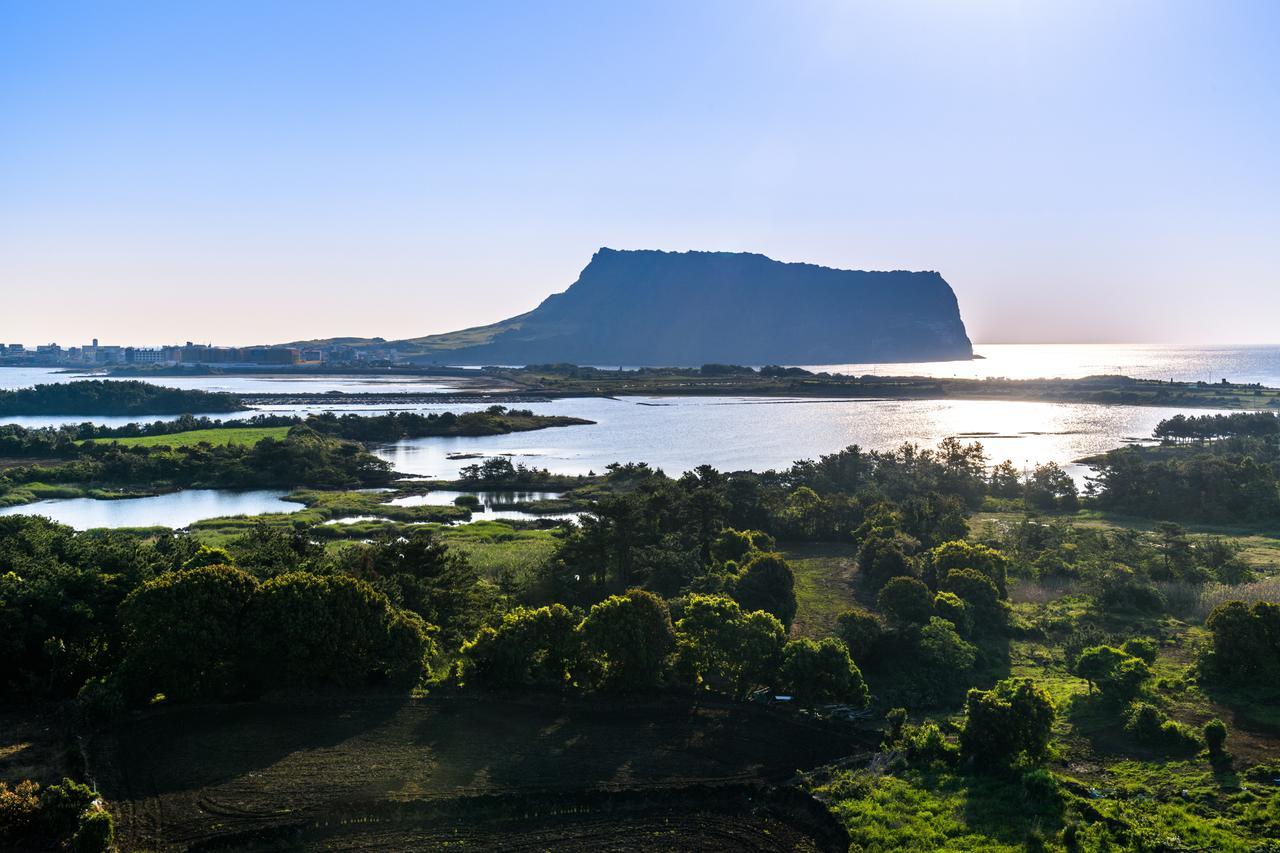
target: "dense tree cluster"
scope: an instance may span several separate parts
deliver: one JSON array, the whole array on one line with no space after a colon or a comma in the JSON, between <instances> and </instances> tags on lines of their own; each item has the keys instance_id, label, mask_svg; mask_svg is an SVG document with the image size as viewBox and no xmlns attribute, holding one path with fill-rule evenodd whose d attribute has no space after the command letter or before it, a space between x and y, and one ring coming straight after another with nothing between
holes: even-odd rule
<instances>
[{"instance_id":1,"label":"dense tree cluster","mask_svg":"<svg viewBox=\"0 0 1280 853\"><path fill-rule=\"evenodd\" d=\"M237 396L227 393L169 388L141 381L84 380L71 382L37 385L33 387L13 390L0 390L0 415L99 415L116 416L177 414L198 412L216 413L237 411L245 408Z\"/></svg>"},{"instance_id":2,"label":"dense tree cluster","mask_svg":"<svg viewBox=\"0 0 1280 853\"><path fill-rule=\"evenodd\" d=\"M1154 429L1153 436L1163 442L1176 443L1193 441L1202 442L1223 438L1250 437L1275 441L1280 440L1280 415L1267 412L1235 412L1228 414L1218 414L1191 416L1179 414L1160 421Z\"/></svg>"},{"instance_id":3,"label":"dense tree cluster","mask_svg":"<svg viewBox=\"0 0 1280 853\"><path fill-rule=\"evenodd\" d=\"M1096 504L1102 509L1162 519L1226 523L1263 522L1280 519L1280 482L1277 471L1280 461L1280 453L1273 441L1254 438L1230 438L1207 445L1171 448L1124 448L1108 452L1097 461L1097 473L1091 484Z\"/></svg>"},{"instance_id":4,"label":"dense tree cluster","mask_svg":"<svg viewBox=\"0 0 1280 853\"><path fill-rule=\"evenodd\" d=\"M364 450L360 445L325 437L305 426L293 427L283 440L267 438L253 445L199 445L174 448L117 445L106 443L84 445L73 460L54 465L17 466L0 470L0 500L8 492L30 483L70 484L87 487L112 486L234 488L257 488L310 486L324 488L352 488L385 484L393 478L389 464Z\"/></svg>"}]
</instances>

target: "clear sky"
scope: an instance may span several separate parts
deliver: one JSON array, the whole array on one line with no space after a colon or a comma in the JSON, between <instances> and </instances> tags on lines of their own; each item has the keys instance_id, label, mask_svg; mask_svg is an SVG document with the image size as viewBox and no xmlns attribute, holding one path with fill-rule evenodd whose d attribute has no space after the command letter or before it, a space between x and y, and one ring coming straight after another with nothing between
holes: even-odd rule
<instances>
[{"instance_id":1,"label":"clear sky","mask_svg":"<svg viewBox=\"0 0 1280 853\"><path fill-rule=\"evenodd\" d=\"M841 268L939 270L953 284L975 341L1280 342L1280 2L1017 2L996 0L572 2L57 2L10 0L0 5L0 341L159 343L191 339L240 344L346 334L403 338L488 322L528 309L571 283L597 247L744 250Z\"/></svg>"}]
</instances>

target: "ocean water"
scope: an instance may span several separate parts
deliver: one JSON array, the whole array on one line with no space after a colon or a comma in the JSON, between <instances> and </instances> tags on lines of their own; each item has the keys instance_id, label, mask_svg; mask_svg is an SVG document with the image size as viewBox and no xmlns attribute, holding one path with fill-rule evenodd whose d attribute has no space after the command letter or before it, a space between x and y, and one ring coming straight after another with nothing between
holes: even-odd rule
<instances>
[{"instance_id":1,"label":"ocean water","mask_svg":"<svg viewBox=\"0 0 1280 853\"><path fill-rule=\"evenodd\" d=\"M1280 386L1280 345L1226 346L1123 345L1099 344L974 344L975 354L983 357L968 361L878 364L806 365L806 369L853 375L915 375L941 377L1030 379L1035 378L1074 378L1102 374L1120 374L1136 378L1165 380L1218 382L1225 378L1232 382Z\"/></svg>"}]
</instances>

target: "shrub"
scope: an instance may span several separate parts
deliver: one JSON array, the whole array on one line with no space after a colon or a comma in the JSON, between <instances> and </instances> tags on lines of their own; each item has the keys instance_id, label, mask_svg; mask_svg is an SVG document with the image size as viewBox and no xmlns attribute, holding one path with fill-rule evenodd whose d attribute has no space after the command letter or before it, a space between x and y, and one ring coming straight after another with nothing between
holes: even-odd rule
<instances>
[{"instance_id":1,"label":"shrub","mask_svg":"<svg viewBox=\"0 0 1280 853\"><path fill-rule=\"evenodd\" d=\"M906 755L908 762L917 767L930 767L936 765L952 766L959 755L959 747L948 742L937 724L930 721L917 726L906 728L899 741Z\"/></svg>"},{"instance_id":2,"label":"shrub","mask_svg":"<svg viewBox=\"0 0 1280 853\"><path fill-rule=\"evenodd\" d=\"M58 836L70 835L80 823L80 818L85 811L96 799L96 794L87 786L76 782L70 779L64 778L61 784L50 786L44 789L40 796L40 819L48 828L51 834Z\"/></svg>"},{"instance_id":3,"label":"shrub","mask_svg":"<svg viewBox=\"0 0 1280 853\"><path fill-rule=\"evenodd\" d=\"M84 814L71 840L71 849L76 853L107 853L111 848L114 837L114 826L112 816L104 809L93 809Z\"/></svg>"},{"instance_id":4,"label":"shrub","mask_svg":"<svg viewBox=\"0 0 1280 853\"><path fill-rule=\"evenodd\" d=\"M1058 802L1061 796L1057 779L1052 772L1045 768L1036 768L1024 773L1021 778L1023 791L1028 800L1036 804L1050 804Z\"/></svg>"},{"instance_id":5,"label":"shrub","mask_svg":"<svg viewBox=\"0 0 1280 853\"><path fill-rule=\"evenodd\" d=\"M1280 677L1280 605L1264 601L1255 602L1251 607L1240 601L1229 601L1216 606L1205 622L1212 636L1212 651L1202 664L1211 674L1231 680L1246 681L1270 680Z\"/></svg>"},{"instance_id":6,"label":"shrub","mask_svg":"<svg viewBox=\"0 0 1280 853\"><path fill-rule=\"evenodd\" d=\"M1007 598L1007 577L1008 561L1003 553L987 546L960 541L954 541L941 544L929 553L927 561L932 584L944 578L953 570L973 569L987 577L994 585L1000 598Z\"/></svg>"},{"instance_id":7,"label":"shrub","mask_svg":"<svg viewBox=\"0 0 1280 853\"><path fill-rule=\"evenodd\" d=\"M347 687L408 680L435 649L424 622L392 607L386 597L363 581L346 576L324 577L298 572L278 576L263 583L253 597L245 615L246 647L252 669L267 687L330 684Z\"/></svg>"},{"instance_id":8,"label":"shrub","mask_svg":"<svg viewBox=\"0 0 1280 853\"><path fill-rule=\"evenodd\" d=\"M774 538L758 530L737 530L727 527L711 545L711 556L717 563L724 564L729 562L742 563L752 551L773 551L776 546Z\"/></svg>"},{"instance_id":9,"label":"shrub","mask_svg":"<svg viewBox=\"0 0 1280 853\"><path fill-rule=\"evenodd\" d=\"M889 580L881 589L877 597L877 606L896 623L907 625L923 625L933 616L933 606L932 597L928 588L922 581L909 577L897 577Z\"/></svg>"},{"instance_id":10,"label":"shrub","mask_svg":"<svg viewBox=\"0 0 1280 853\"><path fill-rule=\"evenodd\" d=\"M918 665L910 670L913 692L928 704L946 700L957 695L968 683L969 672L973 667L977 657L977 648L960 637L952 623L935 616L920 630L916 648Z\"/></svg>"},{"instance_id":11,"label":"shrub","mask_svg":"<svg viewBox=\"0 0 1280 853\"><path fill-rule=\"evenodd\" d=\"M1149 747L1172 752L1189 752L1199 748L1200 742L1195 733L1188 728L1168 719L1164 713L1149 703L1138 702L1131 706L1126 716L1125 730L1140 743Z\"/></svg>"},{"instance_id":12,"label":"shrub","mask_svg":"<svg viewBox=\"0 0 1280 853\"><path fill-rule=\"evenodd\" d=\"M886 721L889 727L888 732L888 740L890 744L897 743L902 736L907 719L907 712L905 708L896 707L889 710L886 714Z\"/></svg>"},{"instance_id":13,"label":"shrub","mask_svg":"<svg viewBox=\"0 0 1280 853\"><path fill-rule=\"evenodd\" d=\"M120 606L120 617L124 633L125 657L121 672L128 700L133 704L144 702L159 691L175 699L222 698L234 692L240 681L242 626L245 611L259 584L244 571L224 565L214 565L164 574L135 589Z\"/></svg>"},{"instance_id":14,"label":"shrub","mask_svg":"<svg viewBox=\"0 0 1280 853\"><path fill-rule=\"evenodd\" d=\"M39 813L40 803L40 786L32 780L24 780L11 788L6 782L0 781L0 839L21 834L29 829L35 821Z\"/></svg>"},{"instance_id":15,"label":"shrub","mask_svg":"<svg viewBox=\"0 0 1280 853\"><path fill-rule=\"evenodd\" d=\"M1216 764L1223 762L1227 755L1225 748L1228 732L1227 726L1219 719L1215 718L1205 724L1203 730L1203 739L1208 749L1211 761Z\"/></svg>"},{"instance_id":16,"label":"shrub","mask_svg":"<svg viewBox=\"0 0 1280 853\"><path fill-rule=\"evenodd\" d=\"M1165 598L1151 582L1141 577L1128 568L1116 567L1102 576L1097 584L1097 602L1107 612L1118 612L1154 613L1163 611L1166 605Z\"/></svg>"},{"instance_id":17,"label":"shrub","mask_svg":"<svg viewBox=\"0 0 1280 853\"><path fill-rule=\"evenodd\" d=\"M1131 656L1141 660L1149 666L1154 664L1158 655L1158 644L1150 638L1140 637L1126 640L1121 647L1121 651Z\"/></svg>"},{"instance_id":18,"label":"shrub","mask_svg":"<svg viewBox=\"0 0 1280 853\"><path fill-rule=\"evenodd\" d=\"M1111 646L1102 645L1087 648L1078 656L1073 668L1076 674L1087 681L1091 692L1096 685L1109 700L1127 700L1136 695L1150 676L1150 670L1145 662Z\"/></svg>"}]
</instances>

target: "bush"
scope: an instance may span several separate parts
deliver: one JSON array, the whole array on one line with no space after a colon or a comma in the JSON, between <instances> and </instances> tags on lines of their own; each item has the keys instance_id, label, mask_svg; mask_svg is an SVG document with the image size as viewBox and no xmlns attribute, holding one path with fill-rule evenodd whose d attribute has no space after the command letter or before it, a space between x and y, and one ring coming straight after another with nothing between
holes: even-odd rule
<instances>
[{"instance_id":1,"label":"bush","mask_svg":"<svg viewBox=\"0 0 1280 853\"><path fill-rule=\"evenodd\" d=\"M930 721L917 726L909 726L903 731L899 744L905 753L908 762L914 766L927 768L937 765L950 766L954 764L959 755L959 748L953 744L949 743L936 723Z\"/></svg>"},{"instance_id":2,"label":"bush","mask_svg":"<svg viewBox=\"0 0 1280 853\"><path fill-rule=\"evenodd\" d=\"M987 577L994 585L1000 598L1007 598L1007 579L1008 561L1003 553L987 546L960 541L945 542L928 553L929 574L934 580L930 583L935 583L949 574L952 570L973 569Z\"/></svg>"},{"instance_id":3,"label":"bush","mask_svg":"<svg viewBox=\"0 0 1280 853\"><path fill-rule=\"evenodd\" d=\"M423 663L434 651L434 642L425 634L429 629L420 618L393 608L385 596L363 581L346 576L323 577L297 572L278 576L262 584L253 597L245 615L246 647L251 666L265 687L331 684L345 688L384 683L402 683L423 675Z\"/></svg>"},{"instance_id":4,"label":"bush","mask_svg":"<svg viewBox=\"0 0 1280 853\"><path fill-rule=\"evenodd\" d=\"M1131 656L1141 660L1149 666L1154 664L1158 655L1158 644L1150 638L1140 637L1126 640L1121 647L1121 651Z\"/></svg>"},{"instance_id":5,"label":"bush","mask_svg":"<svg viewBox=\"0 0 1280 853\"><path fill-rule=\"evenodd\" d=\"M924 703L938 703L956 697L969 682L969 674L977 659L977 648L960 637L952 623L935 616L920 631L916 643L917 666L910 668L912 692Z\"/></svg>"},{"instance_id":6,"label":"bush","mask_svg":"<svg viewBox=\"0 0 1280 853\"><path fill-rule=\"evenodd\" d=\"M923 625L933 616L933 601L928 587L920 580L908 577L897 577L889 580L881 589L877 597L877 605L892 621L905 625Z\"/></svg>"},{"instance_id":7,"label":"bush","mask_svg":"<svg viewBox=\"0 0 1280 853\"><path fill-rule=\"evenodd\" d=\"M40 818L51 834L61 837L68 835L75 831L85 810L96 800L97 796L88 786L76 782L70 779L64 778L61 784L46 787L40 796Z\"/></svg>"},{"instance_id":8,"label":"bush","mask_svg":"<svg viewBox=\"0 0 1280 853\"><path fill-rule=\"evenodd\" d=\"M1280 605L1260 600L1251 606L1241 601L1227 601L1214 608L1205 623L1212 636L1212 648L1208 656L1202 660L1202 666L1211 676L1239 682L1260 682L1280 678Z\"/></svg>"},{"instance_id":9,"label":"bush","mask_svg":"<svg viewBox=\"0 0 1280 853\"><path fill-rule=\"evenodd\" d=\"M1126 716L1125 730L1144 746L1171 752L1189 752L1200 748L1200 742L1196 735L1188 728L1168 719L1162 711L1148 703L1138 702L1131 706Z\"/></svg>"},{"instance_id":10,"label":"bush","mask_svg":"<svg viewBox=\"0 0 1280 853\"><path fill-rule=\"evenodd\" d=\"M228 697L240 684L242 625L245 611L259 584L242 570L224 565L215 565L163 574L134 590L119 608L124 635L125 659L122 669L124 688L131 704L141 704L159 692L178 700Z\"/></svg>"},{"instance_id":11,"label":"bush","mask_svg":"<svg viewBox=\"0 0 1280 853\"><path fill-rule=\"evenodd\" d=\"M76 853L105 853L111 849L114 837L114 826L112 816L103 809L95 809L88 812L81 818L79 826L71 840L71 849Z\"/></svg>"},{"instance_id":12,"label":"bush","mask_svg":"<svg viewBox=\"0 0 1280 853\"><path fill-rule=\"evenodd\" d=\"M1111 646L1102 645L1085 648L1074 663L1074 672L1088 683L1091 692L1096 686L1109 700L1127 700L1139 693L1143 684L1150 676L1150 670L1145 662Z\"/></svg>"},{"instance_id":13,"label":"bush","mask_svg":"<svg viewBox=\"0 0 1280 853\"><path fill-rule=\"evenodd\" d=\"M1045 768L1036 768L1023 774L1021 780L1023 791L1027 799L1033 803L1040 805L1051 804L1058 802L1061 796L1057 779L1052 772Z\"/></svg>"},{"instance_id":14,"label":"bush","mask_svg":"<svg viewBox=\"0 0 1280 853\"><path fill-rule=\"evenodd\" d=\"M1227 726L1219 719L1215 718L1205 724L1203 730L1203 739L1209 751L1211 761L1216 764L1223 762L1227 755L1225 748L1228 732Z\"/></svg>"},{"instance_id":15,"label":"bush","mask_svg":"<svg viewBox=\"0 0 1280 853\"><path fill-rule=\"evenodd\" d=\"M1163 611L1166 605L1165 598L1151 582L1139 576L1131 570L1123 567L1117 567L1108 572L1098 581L1097 592L1097 602L1107 612L1157 613Z\"/></svg>"},{"instance_id":16,"label":"bush","mask_svg":"<svg viewBox=\"0 0 1280 853\"><path fill-rule=\"evenodd\" d=\"M5 782L0 781L0 839L22 834L28 830L36 821L40 807L40 786L30 779L18 783L12 788Z\"/></svg>"}]
</instances>

